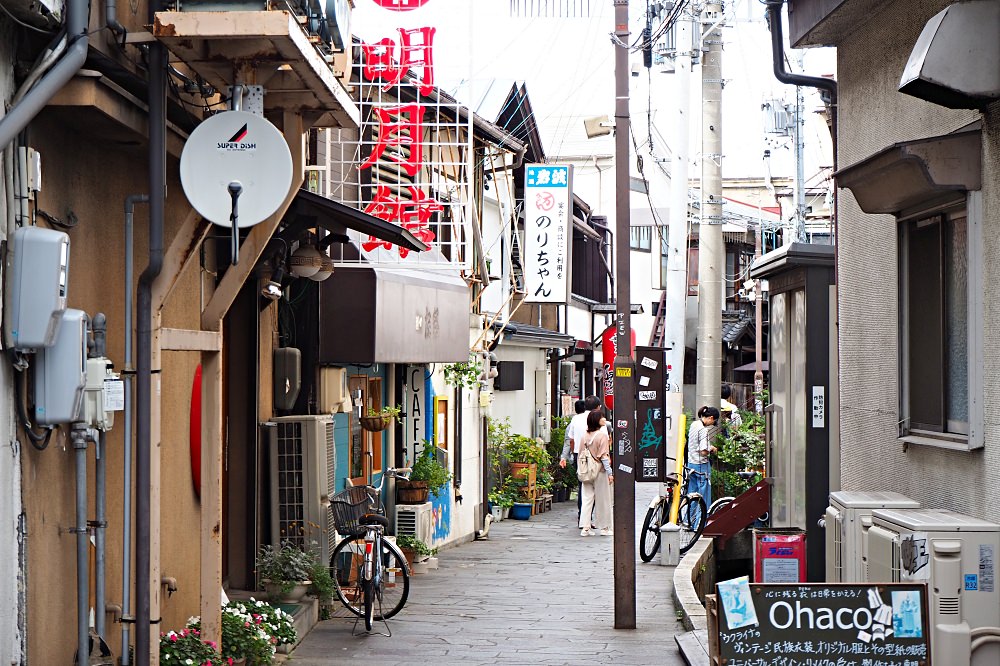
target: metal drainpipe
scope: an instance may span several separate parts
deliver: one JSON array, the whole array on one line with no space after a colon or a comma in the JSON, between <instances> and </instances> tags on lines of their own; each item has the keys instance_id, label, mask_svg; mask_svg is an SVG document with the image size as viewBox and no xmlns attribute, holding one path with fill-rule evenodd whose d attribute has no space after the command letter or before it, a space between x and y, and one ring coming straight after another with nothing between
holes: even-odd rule
<instances>
[{"instance_id":1,"label":"metal drainpipe","mask_svg":"<svg viewBox=\"0 0 1000 666\"><path fill-rule=\"evenodd\" d=\"M114 32L118 36L122 38L122 42L124 45L124 40L127 32L123 25L117 19L117 5L116 0L105 0L106 26Z\"/></svg>"},{"instance_id":2,"label":"metal drainpipe","mask_svg":"<svg viewBox=\"0 0 1000 666\"><path fill-rule=\"evenodd\" d=\"M48 102L77 72L83 65L86 59L89 42L87 33L90 6L88 0L68 0L66 29L70 43L62 57L52 68L0 121L0 148L5 148L31 121Z\"/></svg>"},{"instance_id":3,"label":"metal drainpipe","mask_svg":"<svg viewBox=\"0 0 1000 666\"><path fill-rule=\"evenodd\" d=\"M827 91L831 97L831 107L834 171L836 171L837 155L837 81L830 79L789 73L785 68L785 60L783 46L783 29L781 19L781 10L784 0L766 0L768 17L771 34L773 69L776 79L784 84L818 88Z\"/></svg>"},{"instance_id":4,"label":"metal drainpipe","mask_svg":"<svg viewBox=\"0 0 1000 666\"><path fill-rule=\"evenodd\" d=\"M82 423L75 423L72 428L71 439L75 455L76 497L76 518L73 530L76 535L77 593L77 666L87 664L89 660L89 538L87 523L88 495L87 484L87 426Z\"/></svg>"},{"instance_id":5,"label":"metal drainpipe","mask_svg":"<svg viewBox=\"0 0 1000 666\"><path fill-rule=\"evenodd\" d=\"M135 648L136 662L141 666L149 666L151 630L150 603L150 500L151 476L150 462L152 387L152 284L162 269L166 161L166 50L160 42L152 42L149 48L149 206L149 264L140 277L137 302L136 471L136 570L135 577L136 625ZM152 2L149 7L149 23L153 22L160 3Z\"/></svg>"},{"instance_id":6,"label":"metal drainpipe","mask_svg":"<svg viewBox=\"0 0 1000 666\"><path fill-rule=\"evenodd\" d=\"M95 548L96 552L95 573L95 631L102 640L105 636L106 555L106 432L100 431L96 442L95 479ZM106 317L103 313L96 313L92 322L92 327L94 344L92 356L96 358L106 357L106 334L107 330Z\"/></svg>"},{"instance_id":7,"label":"metal drainpipe","mask_svg":"<svg viewBox=\"0 0 1000 666\"><path fill-rule=\"evenodd\" d=\"M133 324L133 288L134 260L133 237L133 212L135 203L148 203L149 199L148 195L129 195L125 202L125 315L124 362L126 371L123 375L125 382L124 402L123 491L123 539L122 570L122 617L128 617L131 612L131 581L132 497L132 452L134 444L133 433L133 406L132 401L133 379L131 373L134 369L132 328ZM121 666L130 666L130 625L126 622L122 622L121 652Z\"/></svg>"}]
</instances>

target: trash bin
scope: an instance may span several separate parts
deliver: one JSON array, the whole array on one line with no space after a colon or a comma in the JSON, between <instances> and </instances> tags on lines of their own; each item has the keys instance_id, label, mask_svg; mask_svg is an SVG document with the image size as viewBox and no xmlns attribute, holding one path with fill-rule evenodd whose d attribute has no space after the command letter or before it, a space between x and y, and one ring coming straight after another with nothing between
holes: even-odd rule
<instances>
[{"instance_id":1,"label":"trash bin","mask_svg":"<svg viewBox=\"0 0 1000 666\"><path fill-rule=\"evenodd\" d=\"M806 532L802 529L794 528L753 529L754 546L753 551L753 560L754 582L761 583L798 583L807 581L806 558Z\"/></svg>"}]
</instances>

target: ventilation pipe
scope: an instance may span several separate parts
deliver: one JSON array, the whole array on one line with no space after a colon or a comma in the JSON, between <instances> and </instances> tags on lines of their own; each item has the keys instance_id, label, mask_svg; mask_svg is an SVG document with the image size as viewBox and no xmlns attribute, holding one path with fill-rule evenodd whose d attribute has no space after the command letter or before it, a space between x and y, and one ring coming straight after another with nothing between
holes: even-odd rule
<instances>
[{"instance_id":1,"label":"ventilation pipe","mask_svg":"<svg viewBox=\"0 0 1000 666\"><path fill-rule=\"evenodd\" d=\"M62 56L52 67L10 110L0 121L0 148L6 148L60 89L70 81L83 65L86 59L89 43L87 32L90 6L88 0L67 0L66 36L68 44Z\"/></svg>"},{"instance_id":2,"label":"ventilation pipe","mask_svg":"<svg viewBox=\"0 0 1000 666\"><path fill-rule=\"evenodd\" d=\"M75 525L72 530L76 536L77 594L77 666L89 663L89 534L87 522L88 497L87 480L87 426L82 423L75 423L72 428L71 437L75 460L76 494L76 512Z\"/></svg>"}]
</instances>

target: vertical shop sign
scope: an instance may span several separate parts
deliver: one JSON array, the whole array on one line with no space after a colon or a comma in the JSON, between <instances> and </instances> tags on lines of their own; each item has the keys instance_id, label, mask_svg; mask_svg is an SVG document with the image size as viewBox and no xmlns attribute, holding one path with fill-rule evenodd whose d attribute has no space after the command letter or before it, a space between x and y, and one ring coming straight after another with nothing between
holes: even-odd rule
<instances>
[{"instance_id":1,"label":"vertical shop sign","mask_svg":"<svg viewBox=\"0 0 1000 666\"><path fill-rule=\"evenodd\" d=\"M567 165L527 165L525 177L525 214L524 273L526 292L526 301L544 303L567 303L569 296L569 223L572 216L572 206L571 167Z\"/></svg>"},{"instance_id":2,"label":"vertical shop sign","mask_svg":"<svg viewBox=\"0 0 1000 666\"><path fill-rule=\"evenodd\" d=\"M652 482L663 481L666 467L666 435L671 429L665 421L671 417L666 416L665 392L665 377L666 351L661 347L644 347L636 347L636 387L637 469L635 477L636 482Z\"/></svg>"}]
</instances>

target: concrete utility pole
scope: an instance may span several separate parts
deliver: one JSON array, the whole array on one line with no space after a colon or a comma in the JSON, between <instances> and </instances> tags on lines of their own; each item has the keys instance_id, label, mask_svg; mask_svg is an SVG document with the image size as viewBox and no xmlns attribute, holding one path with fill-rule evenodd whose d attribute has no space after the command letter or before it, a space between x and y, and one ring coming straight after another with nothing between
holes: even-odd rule
<instances>
[{"instance_id":1,"label":"concrete utility pole","mask_svg":"<svg viewBox=\"0 0 1000 666\"><path fill-rule=\"evenodd\" d=\"M690 108L692 25L686 10L677 20L675 71L676 124L677 134L675 138L671 174L670 219L669 223L664 331L664 345L667 349L666 360L668 371L668 391L683 392L686 326L688 211ZM667 414L677 422L680 414Z\"/></svg>"},{"instance_id":2,"label":"concrete utility pole","mask_svg":"<svg viewBox=\"0 0 1000 666\"><path fill-rule=\"evenodd\" d=\"M615 246L617 270L615 323L617 335L617 354L615 359L614 404L613 420L615 439L612 453L614 468L614 534L613 541L614 577L614 625L616 629L634 629L636 625L635 519L635 401L630 317L631 313L630 246L630 155L628 142L630 136L628 59L629 55L628 0L614 0L616 105L615 110L616 232Z\"/></svg>"},{"instance_id":3,"label":"concrete utility pole","mask_svg":"<svg viewBox=\"0 0 1000 666\"><path fill-rule=\"evenodd\" d=\"M721 1L709 1L703 7L701 19L703 24L702 99L703 120L702 139L702 199L699 232L699 290L697 400L695 411L705 405L718 407L720 403L721 375L721 337L725 266L725 251L722 234L723 212L722 185L722 45L721 26L723 18Z\"/></svg>"},{"instance_id":4,"label":"concrete utility pole","mask_svg":"<svg viewBox=\"0 0 1000 666\"><path fill-rule=\"evenodd\" d=\"M795 127L794 137L795 143L796 176L795 187L795 228L790 242L806 242L805 218L806 214L804 166L804 105L803 90L801 86L796 86ZM799 69L802 70L802 58L799 57Z\"/></svg>"}]
</instances>

